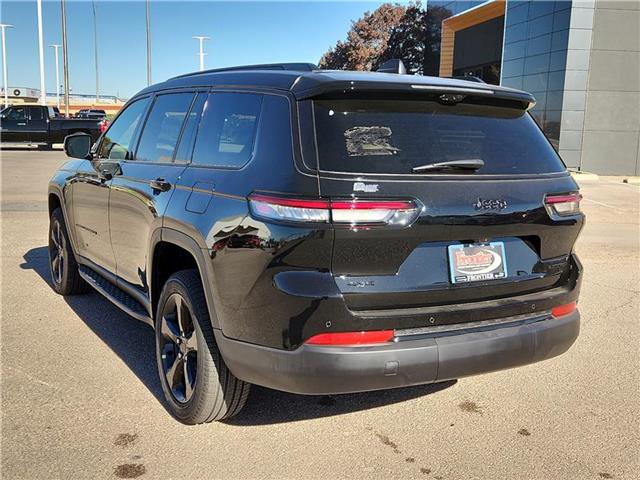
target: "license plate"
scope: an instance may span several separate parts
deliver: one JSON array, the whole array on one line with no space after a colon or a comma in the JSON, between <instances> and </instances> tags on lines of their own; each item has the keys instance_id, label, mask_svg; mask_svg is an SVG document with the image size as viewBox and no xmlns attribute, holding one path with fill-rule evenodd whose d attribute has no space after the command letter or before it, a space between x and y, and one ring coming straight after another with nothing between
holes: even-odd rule
<instances>
[{"instance_id":1,"label":"license plate","mask_svg":"<svg viewBox=\"0 0 640 480\"><path fill-rule=\"evenodd\" d=\"M450 274L452 283L464 283L502 279L507 277L507 268L504 244L503 242L492 242L483 244L461 244L451 245L448 247Z\"/></svg>"}]
</instances>

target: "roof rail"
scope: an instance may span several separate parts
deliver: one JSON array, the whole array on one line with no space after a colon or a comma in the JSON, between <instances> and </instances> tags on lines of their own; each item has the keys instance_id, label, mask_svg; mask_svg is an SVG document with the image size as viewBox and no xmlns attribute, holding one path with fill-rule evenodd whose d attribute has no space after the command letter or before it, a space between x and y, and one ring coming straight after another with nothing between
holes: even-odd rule
<instances>
[{"instance_id":1,"label":"roof rail","mask_svg":"<svg viewBox=\"0 0 640 480\"><path fill-rule=\"evenodd\" d=\"M310 63L276 63L272 64L261 64L253 65L235 66L223 68L205 70L181 75L171 78L175 79L198 75L202 74L249 70L279 70L302 71L312 71L318 69L317 65Z\"/></svg>"},{"instance_id":2,"label":"roof rail","mask_svg":"<svg viewBox=\"0 0 640 480\"><path fill-rule=\"evenodd\" d=\"M484 80L476 76L468 75L459 75L457 76L452 76L447 78L449 78L458 80L462 80L479 83L486 83Z\"/></svg>"}]
</instances>

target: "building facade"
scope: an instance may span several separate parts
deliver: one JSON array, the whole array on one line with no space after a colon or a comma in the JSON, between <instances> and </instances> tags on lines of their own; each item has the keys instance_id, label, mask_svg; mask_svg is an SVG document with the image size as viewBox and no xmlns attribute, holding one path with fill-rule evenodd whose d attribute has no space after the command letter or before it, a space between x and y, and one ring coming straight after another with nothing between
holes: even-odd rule
<instances>
[{"instance_id":1,"label":"building facade","mask_svg":"<svg viewBox=\"0 0 640 480\"><path fill-rule=\"evenodd\" d=\"M439 76L477 76L487 82L530 91L538 101L531 113L560 154L569 168L611 175L640 175L640 2L603 0L557 1L533 0L447 1L429 0L426 7L442 18L439 63Z\"/></svg>"}]
</instances>

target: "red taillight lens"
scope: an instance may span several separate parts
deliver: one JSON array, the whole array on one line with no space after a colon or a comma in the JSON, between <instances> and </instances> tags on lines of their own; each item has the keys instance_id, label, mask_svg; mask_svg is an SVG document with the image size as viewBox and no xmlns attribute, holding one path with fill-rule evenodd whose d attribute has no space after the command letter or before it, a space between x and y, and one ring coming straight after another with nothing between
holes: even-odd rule
<instances>
[{"instance_id":1,"label":"red taillight lens","mask_svg":"<svg viewBox=\"0 0 640 480\"><path fill-rule=\"evenodd\" d=\"M332 223L338 225L355 227L360 226L406 226L413 222L419 214L419 207L413 200L371 200L349 199L294 199L256 194L252 194L249 198L250 207L254 215L265 218L286 221Z\"/></svg>"},{"instance_id":2,"label":"red taillight lens","mask_svg":"<svg viewBox=\"0 0 640 480\"><path fill-rule=\"evenodd\" d=\"M297 222L305 222L328 223L330 220L329 201L320 199L316 200L304 199L293 199L254 194L249 197L249 203L253 214L257 216L270 219Z\"/></svg>"},{"instance_id":3,"label":"red taillight lens","mask_svg":"<svg viewBox=\"0 0 640 480\"><path fill-rule=\"evenodd\" d=\"M558 306L552 308L551 313L554 318L557 318L565 316L575 311L577 307L576 301L570 303Z\"/></svg>"},{"instance_id":4,"label":"red taillight lens","mask_svg":"<svg viewBox=\"0 0 640 480\"><path fill-rule=\"evenodd\" d=\"M313 345L339 346L358 345L385 343L391 341L394 336L394 330L385 330L381 331L371 331L349 332L324 333L316 335L308 339L305 343Z\"/></svg>"},{"instance_id":5,"label":"red taillight lens","mask_svg":"<svg viewBox=\"0 0 640 480\"><path fill-rule=\"evenodd\" d=\"M563 216L569 216L574 215L580 212L580 202L583 196L579 193L574 191L574 193L555 195L547 195L545 198L545 206L550 215Z\"/></svg>"},{"instance_id":6,"label":"red taillight lens","mask_svg":"<svg viewBox=\"0 0 640 480\"><path fill-rule=\"evenodd\" d=\"M102 120L99 125L99 129L100 133L104 133L106 131L109 124L107 120L105 119L106 120Z\"/></svg>"}]
</instances>

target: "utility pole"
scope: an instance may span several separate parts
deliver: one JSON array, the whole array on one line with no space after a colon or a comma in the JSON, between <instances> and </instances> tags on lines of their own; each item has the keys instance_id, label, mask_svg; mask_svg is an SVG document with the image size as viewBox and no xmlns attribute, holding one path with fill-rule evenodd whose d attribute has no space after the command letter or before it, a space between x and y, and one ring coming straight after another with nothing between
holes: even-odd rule
<instances>
[{"instance_id":1,"label":"utility pole","mask_svg":"<svg viewBox=\"0 0 640 480\"><path fill-rule=\"evenodd\" d=\"M38 34L39 58L40 80L40 105L46 105L45 75L44 68L44 55L43 40L42 17L42 0L37 0L37 12Z\"/></svg>"},{"instance_id":2,"label":"utility pole","mask_svg":"<svg viewBox=\"0 0 640 480\"><path fill-rule=\"evenodd\" d=\"M67 40L66 21L66 17L65 0L61 0L61 14L62 26L63 48L63 64L64 86L65 112L65 116L68 117L69 115L69 83L68 60L68 49Z\"/></svg>"},{"instance_id":3,"label":"utility pole","mask_svg":"<svg viewBox=\"0 0 640 480\"><path fill-rule=\"evenodd\" d=\"M55 61L56 83L56 90L57 104L58 110L60 107L60 94L59 71L59 58L58 49L63 46L61 45L56 44L52 44L48 46L55 49Z\"/></svg>"},{"instance_id":4,"label":"utility pole","mask_svg":"<svg viewBox=\"0 0 640 480\"><path fill-rule=\"evenodd\" d=\"M198 53L200 61L199 66L199 71L203 71L204 69L204 57L206 54L203 49L203 41L206 40L210 40L210 37L206 36L194 36L191 38L199 40L199 53Z\"/></svg>"},{"instance_id":5,"label":"utility pole","mask_svg":"<svg viewBox=\"0 0 640 480\"><path fill-rule=\"evenodd\" d=\"M13 25L5 24L0 24L2 41L2 54L3 76L4 98L4 107L7 108L8 106L8 81L6 53L6 47L5 28L13 28Z\"/></svg>"},{"instance_id":6,"label":"utility pole","mask_svg":"<svg viewBox=\"0 0 640 480\"><path fill-rule=\"evenodd\" d=\"M147 52L147 85L151 85L152 81L151 66L151 37L150 14L150 0L146 0L146 30Z\"/></svg>"},{"instance_id":7,"label":"utility pole","mask_svg":"<svg viewBox=\"0 0 640 480\"><path fill-rule=\"evenodd\" d=\"M94 28L94 46L95 68L96 95L96 104L100 103L99 102L99 80L98 57L98 44L97 25L96 6L95 1L92 1L93 16Z\"/></svg>"}]
</instances>

